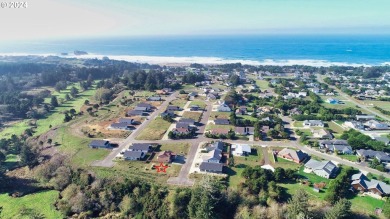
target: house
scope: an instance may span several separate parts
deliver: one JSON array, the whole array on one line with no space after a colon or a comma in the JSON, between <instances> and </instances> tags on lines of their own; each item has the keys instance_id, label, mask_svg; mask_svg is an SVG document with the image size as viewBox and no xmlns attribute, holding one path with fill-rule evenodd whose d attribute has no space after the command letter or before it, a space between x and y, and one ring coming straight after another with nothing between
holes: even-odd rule
<instances>
[{"instance_id":1,"label":"house","mask_svg":"<svg viewBox=\"0 0 390 219\"><path fill-rule=\"evenodd\" d=\"M181 122L177 122L175 127L178 128L184 128L189 129L190 128L190 124L188 123Z\"/></svg>"},{"instance_id":2,"label":"house","mask_svg":"<svg viewBox=\"0 0 390 219\"><path fill-rule=\"evenodd\" d=\"M311 133L313 134L313 138L326 139L332 139L333 137L333 136L328 130L322 129L311 129Z\"/></svg>"},{"instance_id":3,"label":"house","mask_svg":"<svg viewBox=\"0 0 390 219\"><path fill-rule=\"evenodd\" d=\"M198 92L191 92L186 96L188 96L190 100L192 100L196 97L198 96Z\"/></svg>"},{"instance_id":4,"label":"house","mask_svg":"<svg viewBox=\"0 0 390 219\"><path fill-rule=\"evenodd\" d=\"M374 179L370 180L362 173L358 173L351 176L351 185L354 190L363 193L376 197L381 198L381 197L390 195L390 186L384 182L380 181Z\"/></svg>"},{"instance_id":5,"label":"house","mask_svg":"<svg viewBox=\"0 0 390 219\"><path fill-rule=\"evenodd\" d=\"M247 114L247 107L245 106L240 106L236 111L236 113L243 115Z\"/></svg>"},{"instance_id":6,"label":"house","mask_svg":"<svg viewBox=\"0 0 390 219\"><path fill-rule=\"evenodd\" d=\"M162 101L162 98L159 96L152 96L147 99L149 101Z\"/></svg>"},{"instance_id":7,"label":"house","mask_svg":"<svg viewBox=\"0 0 390 219\"><path fill-rule=\"evenodd\" d=\"M132 151L126 150L123 154L123 158L126 160L141 160L145 155L145 153L141 151Z\"/></svg>"},{"instance_id":8,"label":"house","mask_svg":"<svg viewBox=\"0 0 390 219\"><path fill-rule=\"evenodd\" d=\"M110 142L106 140L92 140L89 145L89 147L94 148L110 148L111 146Z\"/></svg>"},{"instance_id":9,"label":"house","mask_svg":"<svg viewBox=\"0 0 390 219\"><path fill-rule=\"evenodd\" d=\"M191 105L190 107L190 111L199 111L201 109L200 106L196 105Z\"/></svg>"},{"instance_id":10,"label":"house","mask_svg":"<svg viewBox=\"0 0 390 219\"><path fill-rule=\"evenodd\" d=\"M176 128L172 129L172 132L175 134L187 134L191 133L191 130L188 128L182 127L178 127L180 128Z\"/></svg>"},{"instance_id":11,"label":"house","mask_svg":"<svg viewBox=\"0 0 390 219\"><path fill-rule=\"evenodd\" d=\"M138 110L131 110L127 112L126 115L130 117L131 116L147 116L148 114L147 112Z\"/></svg>"},{"instance_id":12,"label":"house","mask_svg":"<svg viewBox=\"0 0 390 219\"><path fill-rule=\"evenodd\" d=\"M305 164L305 169L303 170L307 173L313 173L317 175L328 179L331 178L335 177L337 174L338 168L333 162L329 161L319 161L312 159L311 159Z\"/></svg>"},{"instance_id":13,"label":"house","mask_svg":"<svg viewBox=\"0 0 390 219\"><path fill-rule=\"evenodd\" d=\"M308 155L300 150L295 150L287 148L285 148L280 151L279 151L277 155L278 157L292 161L296 163L300 163L305 160L308 156Z\"/></svg>"},{"instance_id":14,"label":"house","mask_svg":"<svg viewBox=\"0 0 390 219\"><path fill-rule=\"evenodd\" d=\"M215 100L220 96L218 96L213 93L209 93L208 95L207 93L207 99L210 100Z\"/></svg>"},{"instance_id":15,"label":"house","mask_svg":"<svg viewBox=\"0 0 390 219\"><path fill-rule=\"evenodd\" d=\"M146 112L148 112L152 111L153 106L151 104L145 103L140 103L136 105L138 106L136 107L145 107L146 108Z\"/></svg>"},{"instance_id":16,"label":"house","mask_svg":"<svg viewBox=\"0 0 390 219\"><path fill-rule=\"evenodd\" d=\"M169 116L173 118L174 116L175 118L175 114L174 111L168 110L166 110L160 114L161 116L162 117Z\"/></svg>"},{"instance_id":17,"label":"house","mask_svg":"<svg viewBox=\"0 0 390 219\"><path fill-rule=\"evenodd\" d=\"M219 148L214 148L214 149L210 151L205 155L202 158L203 162L215 163L219 163L222 158L222 150Z\"/></svg>"},{"instance_id":18,"label":"house","mask_svg":"<svg viewBox=\"0 0 390 219\"><path fill-rule=\"evenodd\" d=\"M249 145L245 144L234 144L231 146L232 152L232 154L235 156L245 156L251 153L251 147Z\"/></svg>"},{"instance_id":19,"label":"house","mask_svg":"<svg viewBox=\"0 0 390 219\"><path fill-rule=\"evenodd\" d=\"M308 127L324 127L324 123L320 120L306 120L303 122L303 126Z\"/></svg>"},{"instance_id":20,"label":"house","mask_svg":"<svg viewBox=\"0 0 390 219\"><path fill-rule=\"evenodd\" d=\"M365 121L369 120L373 120L377 117L375 115L369 114L363 114L359 115L356 115L356 119L357 121L362 120L367 120Z\"/></svg>"},{"instance_id":21,"label":"house","mask_svg":"<svg viewBox=\"0 0 390 219\"><path fill-rule=\"evenodd\" d=\"M205 172L218 173L222 173L223 171L223 164L221 163L214 163L202 162L199 167L200 171Z\"/></svg>"},{"instance_id":22,"label":"house","mask_svg":"<svg viewBox=\"0 0 390 219\"><path fill-rule=\"evenodd\" d=\"M208 131L210 134L215 135L227 135L229 132L229 130L220 128L214 128L216 129L212 129Z\"/></svg>"},{"instance_id":23,"label":"house","mask_svg":"<svg viewBox=\"0 0 390 219\"><path fill-rule=\"evenodd\" d=\"M147 111L147 107L141 107L137 106L133 109L136 111L148 112Z\"/></svg>"},{"instance_id":24,"label":"house","mask_svg":"<svg viewBox=\"0 0 390 219\"><path fill-rule=\"evenodd\" d=\"M320 144L320 148L325 148L329 151L333 153L336 151L341 154L353 154L353 151L351 146L349 146L348 142L345 140L325 140L317 142Z\"/></svg>"},{"instance_id":25,"label":"house","mask_svg":"<svg viewBox=\"0 0 390 219\"><path fill-rule=\"evenodd\" d=\"M152 147L152 144L150 143L133 143L129 148L128 150L131 151L137 151L144 152L145 154L149 152Z\"/></svg>"},{"instance_id":26,"label":"house","mask_svg":"<svg viewBox=\"0 0 390 219\"><path fill-rule=\"evenodd\" d=\"M386 153L382 151L376 151L369 149L370 150L360 149L356 151L357 156L361 157L365 159L372 159L376 158L379 162L384 163L390 163L390 156Z\"/></svg>"},{"instance_id":27,"label":"house","mask_svg":"<svg viewBox=\"0 0 390 219\"><path fill-rule=\"evenodd\" d=\"M181 109L179 106L169 105L166 110L171 111L180 111Z\"/></svg>"},{"instance_id":28,"label":"house","mask_svg":"<svg viewBox=\"0 0 390 219\"><path fill-rule=\"evenodd\" d=\"M231 110L229 106L224 103L220 104L217 108L217 111L220 112L231 112Z\"/></svg>"},{"instance_id":29,"label":"house","mask_svg":"<svg viewBox=\"0 0 390 219\"><path fill-rule=\"evenodd\" d=\"M164 151L160 152L157 156L157 161L161 163L170 163L176 158L176 154L171 151Z\"/></svg>"},{"instance_id":30,"label":"house","mask_svg":"<svg viewBox=\"0 0 390 219\"><path fill-rule=\"evenodd\" d=\"M134 126L132 126L127 123L123 122L118 122L120 123L113 123L107 128L110 130L121 130L125 131L129 130L134 129Z\"/></svg>"},{"instance_id":31,"label":"house","mask_svg":"<svg viewBox=\"0 0 390 219\"><path fill-rule=\"evenodd\" d=\"M227 119L215 119L214 122L215 125L229 125L230 123L231 122Z\"/></svg>"},{"instance_id":32,"label":"house","mask_svg":"<svg viewBox=\"0 0 390 219\"><path fill-rule=\"evenodd\" d=\"M378 130L380 130L389 129L388 125L385 123L381 123L376 120L370 120L366 122L363 124L371 129Z\"/></svg>"},{"instance_id":33,"label":"house","mask_svg":"<svg viewBox=\"0 0 390 219\"><path fill-rule=\"evenodd\" d=\"M126 123L130 125L133 124L137 123L136 122L134 119L126 118L120 118L119 121L119 123Z\"/></svg>"},{"instance_id":34,"label":"house","mask_svg":"<svg viewBox=\"0 0 390 219\"><path fill-rule=\"evenodd\" d=\"M354 129L359 130L364 130L364 126L361 122L355 121L348 121L344 122L343 126L345 127Z\"/></svg>"},{"instance_id":35,"label":"house","mask_svg":"<svg viewBox=\"0 0 390 219\"><path fill-rule=\"evenodd\" d=\"M241 135L253 135L254 133L254 127L235 127L235 133Z\"/></svg>"}]
</instances>

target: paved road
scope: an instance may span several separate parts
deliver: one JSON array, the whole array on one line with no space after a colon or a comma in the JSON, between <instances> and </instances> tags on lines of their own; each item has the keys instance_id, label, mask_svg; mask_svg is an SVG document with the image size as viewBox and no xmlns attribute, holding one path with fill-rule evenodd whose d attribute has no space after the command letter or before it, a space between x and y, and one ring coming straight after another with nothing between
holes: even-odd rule
<instances>
[{"instance_id":1,"label":"paved road","mask_svg":"<svg viewBox=\"0 0 390 219\"><path fill-rule=\"evenodd\" d=\"M163 104L148 117L148 120L146 120L135 130L120 144L118 148L113 149L109 155L102 160L93 162L91 166L111 167L114 165L114 161L113 161L118 154L124 149L129 147L130 145L131 144L136 142L135 137L153 120L160 114L165 110L169 103L170 102L175 99L178 94L178 92L176 92L167 97ZM148 141L146 142L150 142L152 141Z\"/></svg>"},{"instance_id":2,"label":"paved road","mask_svg":"<svg viewBox=\"0 0 390 219\"><path fill-rule=\"evenodd\" d=\"M355 98L351 97L343 92L335 86L331 85L328 84L328 86L334 89L342 96L356 105L365 110L377 116L382 118L383 119L390 121L390 117L382 114L378 112L371 109L366 105L362 104L357 100ZM320 74L317 75L317 80L322 83L324 83L326 84L323 80Z\"/></svg>"}]
</instances>

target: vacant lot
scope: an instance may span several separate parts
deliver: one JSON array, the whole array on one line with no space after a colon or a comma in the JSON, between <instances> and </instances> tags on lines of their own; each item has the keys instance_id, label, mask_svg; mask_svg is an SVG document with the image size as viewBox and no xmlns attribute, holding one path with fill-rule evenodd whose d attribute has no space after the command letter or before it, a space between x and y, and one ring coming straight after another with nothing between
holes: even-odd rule
<instances>
[{"instance_id":1,"label":"vacant lot","mask_svg":"<svg viewBox=\"0 0 390 219\"><path fill-rule=\"evenodd\" d=\"M139 140L160 140L163 136L169 127L171 123L168 122L164 120L160 117L157 117L156 119L149 123L147 127L143 129L141 133L138 135L136 139Z\"/></svg>"},{"instance_id":2,"label":"vacant lot","mask_svg":"<svg viewBox=\"0 0 390 219\"><path fill-rule=\"evenodd\" d=\"M180 106L178 107L183 108L186 104L188 101L185 99L176 99L170 102L172 103L169 105Z\"/></svg>"},{"instance_id":3,"label":"vacant lot","mask_svg":"<svg viewBox=\"0 0 390 219\"><path fill-rule=\"evenodd\" d=\"M190 145L187 143L168 143L160 145L159 151L172 151L179 155L187 155L187 154L189 150Z\"/></svg>"},{"instance_id":4,"label":"vacant lot","mask_svg":"<svg viewBox=\"0 0 390 219\"><path fill-rule=\"evenodd\" d=\"M202 114L201 112L195 112L189 111L185 111L182 116L184 118L189 118L195 120L197 122L199 122L201 118Z\"/></svg>"},{"instance_id":5,"label":"vacant lot","mask_svg":"<svg viewBox=\"0 0 390 219\"><path fill-rule=\"evenodd\" d=\"M210 117L211 120L213 120L217 118L229 119L231 113L229 112L211 112Z\"/></svg>"},{"instance_id":6,"label":"vacant lot","mask_svg":"<svg viewBox=\"0 0 390 219\"><path fill-rule=\"evenodd\" d=\"M63 218L63 216L60 212L55 209L54 204L58 197L58 191L44 191L36 193L17 198L13 198L5 194L0 194L0 204L3 208L1 213L0 218L6 219L17 218L24 218L19 212L23 209L31 211L35 213L39 213L44 215L44 218Z\"/></svg>"},{"instance_id":7,"label":"vacant lot","mask_svg":"<svg viewBox=\"0 0 390 219\"><path fill-rule=\"evenodd\" d=\"M250 155L245 157L241 157L237 156L234 157L234 167L231 167L227 168L227 173L229 176L229 186L232 187L237 187L240 183L244 182L244 178L241 177L241 174L245 167L249 166L254 167L258 165L262 165L264 162L264 160L262 152L260 148L252 148L252 151Z\"/></svg>"},{"instance_id":8,"label":"vacant lot","mask_svg":"<svg viewBox=\"0 0 390 219\"><path fill-rule=\"evenodd\" d=\"M232 125L215 125L210 123L206 126L206 130L217 129L232 130L234 130L234 126Z\"/></svg>"},{"instance_id":9,"label":"vacant lot","mask_svg":"<svg viewBox=\"0 0 390 219\"><path fill-rule=\"evenodd\" d=\"M194 100L189 104L192 105L197 105L202 108L204 109L207 105L204 101L198 100Z\"/></svg>"}]
</instances>

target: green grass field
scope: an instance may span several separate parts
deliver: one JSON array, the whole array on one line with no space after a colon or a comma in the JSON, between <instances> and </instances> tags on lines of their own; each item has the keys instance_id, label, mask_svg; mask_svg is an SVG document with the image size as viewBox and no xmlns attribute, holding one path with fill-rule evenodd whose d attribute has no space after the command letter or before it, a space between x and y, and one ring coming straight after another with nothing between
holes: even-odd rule
<instances>
[{"instance_id":1,"label":"green grass field","mask_svg":"<svg viewBox=\"0 0 390 219\"><path fill-rule=\"evenodd\" d=\"M171 123L168 122L164 120L160 117L157 117L157 118L148 124L136 138L138 140L160 140L168 129Z\"/></svg>"},{"instance_id":2,"label":"green grass field","mask_svg":"<svg viewBox=\"0 0 390 219\"><path fill-rule=\"evenodd\" d=\"M351 208L353 211L360 212L373 215L376 208L380 208L383 206L384 202L385 201L381 200L368 196L356 196L351 199L348 200L351 201L352 205Z\"/></svg>"},{"instance_id":3,"label":"green grass field","mask_svg":"<svg viewBox=\"0 0 390 219\"><path fill-rule=\"evenodd\" d=\"M0 215L0 218L4 219L8 219L15 218L22 219L33 218L30 216L24 216L19 213L23 209L32 211L40 214L45 217L39 217L42 218L63 218L63 216L60 212L56 210L54 204L57 199L59 195L57 191L43 191L18 198L13 198L5 194L0 194L0 205L3 209Z\"/></svg>"},{"instance_id":4,"label":"green grass field","mask_svg":"<svg viewBox=\"0 0 390 219\"><path fill-rule=\"evenodd\" d=\"M63 124L64 117L63 112L67 110L74 109L78 112L83 105L85 100L87 99L89 100L94 95L96 90L94 88L89 90L79 93L78 97L72 99L72 100L65 102L61 104L51 112L44 118L38 119L36 123L37 127L34 131L34 136L37 136L46 132L50 129L49 126L55 127ZM0 132L0 138L9 138L12 134L19 135L23 133L29 127L28 122L29 120L26 119L11 126L7 128ZM69 85L66 90L61 91L60 93L55 91L52 92L52 95L57 97L58 101L65 98L65 95L70 93L70 90L73 85ZM45 98L45 103L50 103L50 98ZM75 87L80 90L79 84L74 84Z\"/></svg>"},{"instance_id":5,"label":"green grass field","mask_svg":"<svg viewBox=\"0 0 390 219\"><path fill-rule=\"evenodd\" d=\"M232 125L216 125L209 123L206 127L207 132L209 130L218 128L218 129L233 130L234 130L234 126Z\"/></svg>"},{"instance_id":6,"label":"green grass field","mask_svg":"<svg viewBox=\"0 0 390 219\"><path fill-rule=\"evenodd\" d=\"M189 111L185 111L182 116L183 118L187 118L194 119L195 123L196 122L200 121L202 114L201 112L195 112Z\"/></svg>"},{"instance_id":7,"label":"green grass field","mask_svg":"<svg viewBox=\"0 0 390 219\"><path fill-rule=\"evenodd\" d=\"M11 154L7 154L6 159L3 163L3 164L6 169L12 169L16 167L17 167L19 160L20 162L20 157L17 155Z\"/></svg>"},{"instance_id":8,"label":"green grass field","mask_svg":"<svg viewBox=\"0 0 390 219\"><path fill-rule=\"evenodd\" d=\"M303 122L301 121L294 121L293 126L298 128L302 128L303 126Z\"/></svg>"},{"instance_id":9,"label":"green grass field","mask_svg":"<svg viewBox=\"0 0 390 219\"><path fill-rule=\"evenodd\" d=\"M373 104L371 105L379 107L385 110L390 110L390 102L386 101L366 101L365 99L364 103L366 103L368 105Z\"/></svg>"},{"instance_id":10,"label":"green grass field","mask_svg":"<svg viewBox=\"0 0 390 219\"><path fill-rule=\"evenodd\" d=\"M260 89L262 91L269 89L269 85L268 87L269 82L265 80L256 80L256 84Z\"/></svg>"},{"instance_id":11,"label":"green grass field","mask_svg":"<svg viewBox=\"0 0 390 219\"><path fill-rule=\"evenodd\" d=\"M188 101L184 99L176 99L172 101L171 100L171 105L178 106L181 108L183 108L186 104Z\"/></svg>"},{"instance_id":12,"label":"green grass field","mask_svg":"<svg viewBox=\"0 0 390 219\"><path fill-rule=\"evenodd\" d=\"M211 120L214 120L216 118L220 118L229 119L231 113L229 112L213 112L215 111L211 112L210 117Z\"/></svg>"},{"instance_id":13,"label":"green grass field","mask_svg":"<svg viewBox=\"0 0 390 219\"><path fill-rule=\"evenodd\" d=\"M82 138L71 134L69 128L63 127L58 129L56 137L53 141L60 143L59 150L60 150L72 156L72 162L80 166L84 166L85 167L90 165L92 161L100 160L109 154L110 150L100 149L92 149L88 147L89 144L92 139L86 138Z\"/></svg>"},{"instance_id":14,"label":"green grass field","mask_svg":"<svg viewBox=\"0 0 390 219\"><path fill-rule=\"evenodd\" d=\"M347 160L354 162L356 162L358 157L355 155L337 155L340 157Z\"/></svg>"},{"instance_id":15,"label":"green grass field","mask_svg":"<svg viewBox=\"0 0 390 219\"><path fill-rule=\"evenodd\" d=\"M168 143L160 145L160 151L172 151L179 155L187 155L189 150L190 145L187 143Z\"/></svg>"},{"instance_id":16,"label":"green grass field","mask_svg":"<svg viewBox=\"0 0 390 219\"><path fill-rule=\"evenodd\" d=\"M207 104L203 101L199 100L194 100L189 104L192 105L198 105L199 107L204 109L205 108Z\"/></svg>"},{"instance_id":17,"label":"green grass field","mask_svg":"<svg viewBox=\"0 0 390 219\"><path fill-rule=\"evenodd\" d=\"M237 118L245 120L256 121L257 121L257 118L255 118L249 115L237 115Z\"/></svg>"},{"instance_id":18,"label":"green grass field","mask_svg":"<svg viewBox=\"0 0 390 219\"><path fill-rule=\"evenodd\" d=\"M244 181L244 180L241 176L242 171L244 170L246 166L251 166L253 167L261 164L262 160L264 159L263 156L262 152L260 148L252 148L252 151L250 155L245 157L234 156L234 163L235 163L234 167L231 167L227 168L227 173L229 176L228 184L229 182L229 187L237 187L240 183Z\"/></svg>"}]
</instances>

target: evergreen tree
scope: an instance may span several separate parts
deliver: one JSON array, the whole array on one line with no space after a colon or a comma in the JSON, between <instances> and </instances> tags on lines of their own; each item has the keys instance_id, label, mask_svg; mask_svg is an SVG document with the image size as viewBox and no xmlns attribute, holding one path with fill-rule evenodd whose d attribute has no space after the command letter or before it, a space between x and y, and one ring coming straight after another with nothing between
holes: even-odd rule
<instances>
[{"instance_id":1,"label":"evergreen tree","mask_svg":"<svg viewBox=\"0 0 390 219\"><path fill-rule=\"evenodd\" d=\"M58 107L59 106L58 101L56 96L52 96L51 99L51 105L54 107Z\"/></svg>"},{"instance_id":2,"label":"evergreen tree","mask_svg":"<svg viewBox=\"0 0 390 219\"><path fill-rule=\"evenodd\" d=\"M288 202L288 208L287 210L288 218L295 218L302 217L303 215L304 218L308 217L308 206L309 208L308 200L308 194L302 189L300 189L296 191L296 192Z\"/></svg>"},{"instance_id":3,"label":"evergreen tree","mask_svg":"<svg viewBox=\"0 0 390 219\"><path fill-rule=\"evenodd\" d=\"M334 206L325 214L325 219L341 219L348 218L350 215L351 202L345 199L340 199L340 200L336 202Z\"/></svg>"}]
</instances>

